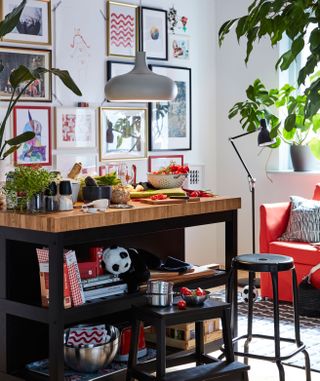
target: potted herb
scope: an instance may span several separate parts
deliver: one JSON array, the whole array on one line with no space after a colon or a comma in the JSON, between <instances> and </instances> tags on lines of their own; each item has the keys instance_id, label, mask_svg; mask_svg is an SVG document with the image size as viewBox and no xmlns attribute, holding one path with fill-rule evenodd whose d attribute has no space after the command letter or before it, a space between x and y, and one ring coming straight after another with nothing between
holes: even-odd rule
<instances>
[{"instance_id":1,"label":"potted herb","mask_svg":"<svg viewBox=\"0 0 320 381\"><path fill-rule=\"evenodd\" d=\"M10 181L7 181L4 187L6 194L11 196L16 195L16 204L14 208L22 210L27 209L33 212L41 211L43 208L43 194L44 192L54 180L56 176L54 173L50 173L44 169L31 166L20 166L10 173Z\"/></svg>"},{"instance_id":2,"label":"potted herb","mask_svg":"<svg viewBox=\"0 0 320 381\"><path fill-rule=\"evenodd\" d=\"M318 134L320 127L320 113L306 118L307 96L304 94L297 94L297 89L287 83L279 89L275 89L267 90L261 81L258 78L246 91L247 98L245 101L236 103L229 112L230 119L238 115L241 116L240 123L243 129L248 131L252 131L259 128L261 118L265 118L271 127L270 136L276 139L276 143L270 148L276 148L283 144L289 144L292 161L294 170L309 170L314 161L313 155L316 159L320 159L320 139ZM280 116L286 116L282 119L272 112L278 110Z\"/></svg>"},{"instance_id":3,"label":"potted herb","mask_svg":"<svg viewBox=\"0 0 320 381\"><path fill-rule=\"evenodd\" d=\"M11 98L8 104L6 113L4 118L0 123L0 180L3 180L5 174L3 168L4 160L11 154L15 152L19 148L21 144L26 142L34 138L35 133L31 131L26 132L7 140L4 139L7 122L14 107L22 95L34 81L41 79L45 73L49 73L49 75L54 75L60 78L66 87L67 87L77 95L81 96L82 94L66 70L62 70L55 68L50 69L39 67L33 70L21 65L12 72L9 78L9 81L12 88ZM20 4L9 13L5 17L0 23L0 39L1 39L15 28L18 23L24 8L26 4L26 0L23 0ZM4 63L0 63L0 72L2 72L4 68Z\"/></svg>"}]
</instances>

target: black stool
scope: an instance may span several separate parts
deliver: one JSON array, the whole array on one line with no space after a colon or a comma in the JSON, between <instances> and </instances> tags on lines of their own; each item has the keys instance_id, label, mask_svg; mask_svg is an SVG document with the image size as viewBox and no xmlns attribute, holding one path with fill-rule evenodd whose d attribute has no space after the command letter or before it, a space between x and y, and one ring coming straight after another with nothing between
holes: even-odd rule
<instances>
[{"instance_id":1,"label":"black stool","mask_svg":"<svg viewBox=\"0 0 320 381\"><path fill-rule=\"evenodd\" d=\"M235 361L234 358L230 325L230 304L211 300L207 300L203 306L189 307L185 310L179 310L176 306L160 308L156 307L144 306L140 307L136 306L132 306L133 318L131 342L126 380L130 381L134 379L145 381L158 381L162 380L169 381L191 381L212 380L219 379L219 381L248 381L247 373L249 366ZM166 356L166 326L189 322L195 322L195 335L196 345L195 352L187 355L185 354L179 357L175 356L170 358ZM220 361L205 354L204 343L204 330L203 321L214 318L220 318L222 322L222 328L223 338L226 350L225 351L226 361ZM139 333L140 322L154 326L156 330L156 351L157 356L156 360L145 364L137 364L138 337ZM196 361L196 367L176 371L166 374L166 368L184 364ZM151 374L156 368L156 377Z\"/></svg>"},{"instance_id":2,"label":"black stool","mask_svg":"<svg viewBox=\"0 0 320 381\"><path fill-rule=\"evenodd\" d=\"M233 338L233 344L242 339L246 339L244 346L244 352L235 351L234 354L240 356L244 356L246 364L248 358L252 358L271 361L276 363L278 368L280 381L285 381L285 375L282 361L290 358L300 352L304 354L305 358L306 380L311 381L310 366L309 356L300 337L300 326L298 310L297 297L298 292L296 274L293 258L287 256L270 254L247 254L234 257L232 263L228 281L227 296L227 301L232 303L236 306L237 295L234 291L234 282L237 277L236 270L249 271L249 292L248 313L247 334ZM271 273L273 292L274 328L274 336L258 334L253 334L252 324L253 316L253 298L254 272L267 272ZM292 271L292 277L295 339L284 338L280 337L279 320L278 278L278 273L284 271ZM274 340L274 356L255 355L249 352L249 345L253 337ZM293 343L297 346L294 351L285 356L281 356L280 345L281 341Z\"/></svg>"}]
</instances>

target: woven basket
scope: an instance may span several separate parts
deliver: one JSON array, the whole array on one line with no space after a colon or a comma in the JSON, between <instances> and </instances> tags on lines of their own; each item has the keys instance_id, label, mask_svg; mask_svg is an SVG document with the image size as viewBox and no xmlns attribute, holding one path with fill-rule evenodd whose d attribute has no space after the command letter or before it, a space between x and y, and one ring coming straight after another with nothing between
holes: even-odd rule
<instances>
[{"instance_id":1,"label":"woven basket","mask_svg":"<svg viewBox=\"0 0 320 381\"><path fill-rule=\"evenodd\" d=\"M148 181L154 188L159 189L164 189L177 188L181 187L187 176L187 174L153 174L149 173L148 176Z\"/></svg>"}]
</instances>

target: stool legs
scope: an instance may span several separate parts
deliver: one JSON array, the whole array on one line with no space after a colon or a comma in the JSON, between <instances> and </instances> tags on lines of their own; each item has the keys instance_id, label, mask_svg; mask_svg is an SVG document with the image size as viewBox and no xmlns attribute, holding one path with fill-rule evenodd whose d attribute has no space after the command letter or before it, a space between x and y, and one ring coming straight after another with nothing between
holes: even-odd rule
<instances>
[{"instance_id":1,"label":"stool legs","mask_svg":"<svg viewBox=\"0 0 320 381\"><path fill-rule=\"evenodd\" d=\"M253 302L254 304L253 297L253 293L254 281L255 273L251 272L249 272L249 292L248 309L247 330L247 338L244 344L244 353L249 353L249 345L252 340L253 319ZM248 364L248 358L244 356L244 360L245 364Z\"/></svg>"},{"instance_id":2,"label":"stool legs","mask_svg":"<svg viewBox=\"0 0 320 381\"><path fill-rule=\"evenodd\" d=\"M195 322L195 334L196 346L195 350L196 356L196 365L198 366L202 364L203 363L201 360L202 355L205 353L204 344L204 326L203 321L199 321Z\"/></svg>"},{"instance_id":3,"label":"stool legs","mask_svg":"<svg viewBox=\"0 0 320 381\"><path fill-rule=\"evenodd\" d=\"M166 324L164 320L160 320L162 321L157 321L155 324L157 342L156 345L157 358L156 371L156 380L160 380L165 376L166 368Z\"/></svg>"}]
</instances>

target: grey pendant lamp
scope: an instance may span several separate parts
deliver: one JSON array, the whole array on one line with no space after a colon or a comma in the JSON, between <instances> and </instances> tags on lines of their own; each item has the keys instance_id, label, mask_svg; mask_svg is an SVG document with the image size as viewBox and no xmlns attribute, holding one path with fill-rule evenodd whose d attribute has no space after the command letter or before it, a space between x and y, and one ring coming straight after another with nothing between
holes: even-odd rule
<instances>
[{"instance_id":1,"label":"grey pendant lamp","mask_svg":"<svg viewBox=\"0 0 320 381\"><path fill-rule=\"evenodd\" d=\"M170 101L175 99L178 92L176 83L168 77L156 74L149 69L147 65L145 52L140 50L136 52L135 67L129 73L115 77L108 81L105 87L105 94L108 101L115 102L151 102ZM140 1L140 21L141 19L141 0Z\"/></svg>"}]
</instances>

